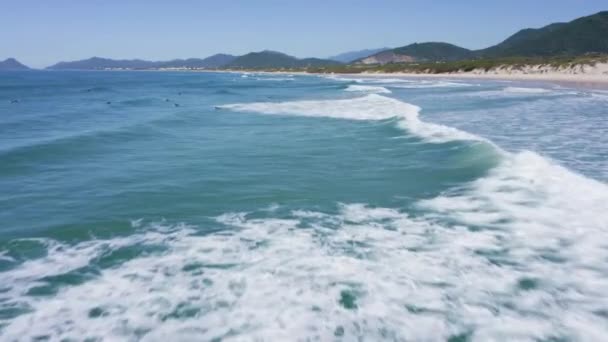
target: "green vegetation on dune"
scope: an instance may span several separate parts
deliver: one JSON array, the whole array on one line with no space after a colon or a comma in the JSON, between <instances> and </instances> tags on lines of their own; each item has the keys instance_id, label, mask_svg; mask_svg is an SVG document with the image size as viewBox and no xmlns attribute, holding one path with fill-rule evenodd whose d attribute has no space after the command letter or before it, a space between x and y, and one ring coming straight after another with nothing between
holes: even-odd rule
<instances>
[{"instance_id":1,"label":"green vegetation on dune","mask_svg":"<svg viewBox=\"0 0 608 342\"><path fill-rule=\"evenodd\" d=\"M445 62L409 63L392 63L381 65L368 65L354 64L348 65L320 67L303 69L299 70L314 73L361 73L365 72L390 73L398 72L409 73L425 73L430 74L464 72L469 72L475 70L479 70L488 71L499 67L522 68L529 66L571 67L579 65L594 65L599 62L608 63L608 55L593 54L573 57L567 56L545 57L516 57L492 58L468 60Z\"/></svg>"}]
</instances>

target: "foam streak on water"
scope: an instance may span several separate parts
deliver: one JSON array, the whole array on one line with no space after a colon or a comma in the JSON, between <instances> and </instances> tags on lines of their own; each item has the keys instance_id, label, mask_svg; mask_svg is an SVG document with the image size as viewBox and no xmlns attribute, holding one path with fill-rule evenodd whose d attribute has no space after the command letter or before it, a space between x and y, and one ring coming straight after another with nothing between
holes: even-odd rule
<instances>
[{"instance_id":1,"label":"foam streak on water","mask_svg":"<svg viewBox=\"0 0 608 342\"><path fill-rule=\"evenodd\" d=\"M377 93L379 94L384 93L382 94L387 94L391 93L391 91L384 87L379 86L357 85L350 85L344 90L351 92Z\"/></svg>"}]
</instances>

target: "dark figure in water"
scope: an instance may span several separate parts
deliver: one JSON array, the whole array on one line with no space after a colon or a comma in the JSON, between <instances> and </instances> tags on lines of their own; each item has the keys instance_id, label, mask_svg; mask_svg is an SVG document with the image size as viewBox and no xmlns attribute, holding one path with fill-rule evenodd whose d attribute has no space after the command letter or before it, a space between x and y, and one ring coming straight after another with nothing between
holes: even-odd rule
<instances>
[{"instance_id":1,"label":"dark figure in water","mask_svg":"<svg viewBox=\"0 0 608 342\"><path fill-rule=\"evenodd\" d=\"M107 101L106 104L111 104L111 101Z\"/></svg>"},{"instance_id":2,"label":"dark figure in water","mask_svg":"<svg viewBox=\"0 0 608 342\"><path fill-rule=\"evenodd\" d=\"M19 103L19 100L15 99L13 99L9 102L12 103Z\"/></svg>"},{"instance_id":3,"label":"dark figure in water","mask_svg":"<svg viewBox=\"0 0 608 342\"><path fill-rule=\"evenodd\" d=\"M176 107L177 107L181 106L177 103L174 103L175 108Z\"/></svg>"},{"instance_id":4,"label":"dark figure in water","mask_svg":"<svg viewBox=\"0 0 608 342\"><path fill-rule=\"evenodd\" d=\"M165 101L166 102L170 102L170 99L166 98Z\"/></svg>"}]
</instances>

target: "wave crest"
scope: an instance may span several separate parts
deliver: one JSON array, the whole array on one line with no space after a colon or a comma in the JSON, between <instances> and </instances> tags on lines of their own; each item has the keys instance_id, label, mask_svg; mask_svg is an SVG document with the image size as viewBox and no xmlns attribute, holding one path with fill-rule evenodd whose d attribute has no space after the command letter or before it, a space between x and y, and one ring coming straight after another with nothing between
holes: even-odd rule
<instances>
[{"instance_id":1,"label":"wave crest","mask_svg":"<svg viewBox=\"0 0 608 342\"><path fill-rule=\"evenodd\" d=\"M349 85L345 90L345 91L354 92L361 92L382 94L388 94L392 92L385 87L377 86L355 85Z\"/></svg>"},{"instance_id":2,"label":"wave crest","mask_svg":"<svg viewBox=\"0 0 608 342\"><path fill-rule=\"evenodd\" d=\"M301 101L244 103L219 106L220 108L244 112L253 112L265 114L278 114L356 120L383 120L393 118L398 118L400 127L421 138L428 142L441 143L457 140L487 141L481 137L447 126L425 122L419 119L420 107L391 98L376 94L370 94L365 96L351 99L329 100L305 100Z\"/></svg>"}]
</instances>

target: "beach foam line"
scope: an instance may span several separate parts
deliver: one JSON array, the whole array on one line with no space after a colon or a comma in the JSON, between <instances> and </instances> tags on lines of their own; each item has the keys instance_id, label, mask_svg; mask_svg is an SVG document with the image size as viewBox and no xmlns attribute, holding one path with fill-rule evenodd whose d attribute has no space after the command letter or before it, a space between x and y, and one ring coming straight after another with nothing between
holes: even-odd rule
<instances>
[{"instance_id":1,"label":"beach foam line","mask_svg":"<svg viewBox=\"0 0 608 342\"><path fill-rule=\"evenodd\" d=\"M392 92L388 89L384 87L380 86L358 85L349 85L344 91L355 92L375 93L380 94L388 94Z\"/></svg>"},{"instance_id":2,"label":"beach foam line","mask_svg":"<svg viewBox=\"0 0 608 342\"><path fill-rule=\"evenodd\" d=\"M458 82L450 80L433 80L413 79L391 78L382 77L376 78L355 78L332 76L323 76L323 78L339 81L348 82L353 82L363 84L379 84L386 87L399 88L409 88L413 89L418 88L431 88L454 87L468 87L477 86L479 84Z\"/></svg>"},{"instance_id":3,"label":"beach foam line","mask_svg":"<svg viewBox=\"0 0 608 342\"><path fill-rule=\"evenodd\" d=\"M354 120L383 120L393 118L399 118L398 126L432 143L442 143L457 140L489 141L478 136L447 126L421 121L419 117L420 107L391 98L375 94L370 94L365 96L350 99L330 100L311 100L280 102L263 102L230 104L217 107L242 112L254 112L264 114L305 116L312 117L323 117Z\"/></svg>"},{"instance_id":4,"label":"beach foam line","mask_svg":"<svg viewBox=\"0 0 608 342\"><path fill-rule=\"evenodd\" d=\"M447 81L418 81L420 82L415 82L403 84L392 84L387 86L394 88L416 89L435 88L444 88L467 87L472 87L477 85L469 83L463 83Z\"/></svg>"},{"instance_id":5,"label":"beach foam line","mask_svg":"<svg viewBox=\"0 0 608 342\"><path fill-rule=\"evenodd\" d=\"M283 81L293 81L296 79L293 77L279 77L271 76L269 77L256 77L255 80L262 81L278 81L276 82Z\"/></svg>"},{"instance_id":6,"label":"beach foam line","mask_svg":"<svg viewBox=\"0 0 608 342\"><path fill-rule=\"evenodd\" d=\"M541 88L525 87L513 87L509 86L504 88L503 91L510 93L514 93L535 94L540 94L549 93L553 91L550 89Z\"/></svg>"}]
</instances>

